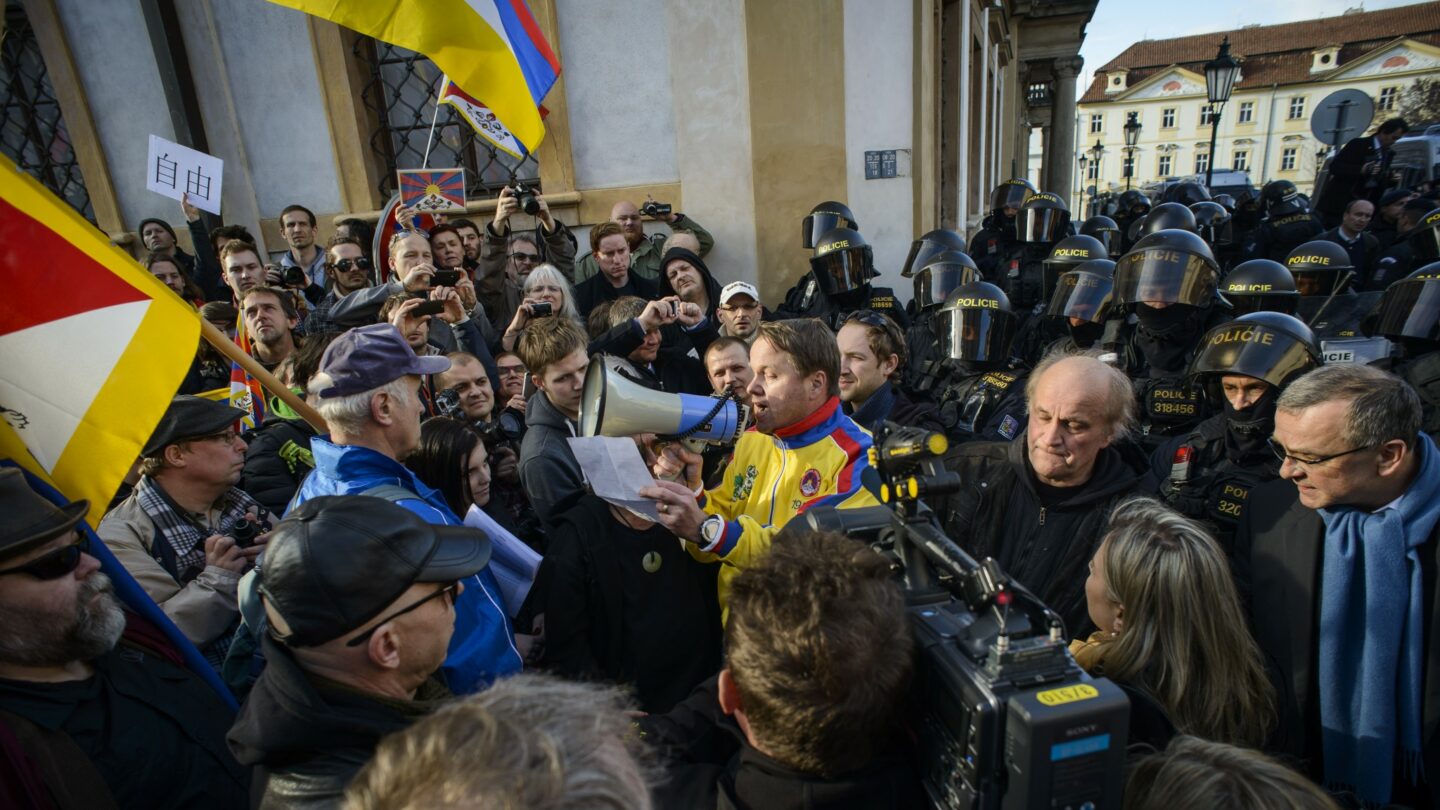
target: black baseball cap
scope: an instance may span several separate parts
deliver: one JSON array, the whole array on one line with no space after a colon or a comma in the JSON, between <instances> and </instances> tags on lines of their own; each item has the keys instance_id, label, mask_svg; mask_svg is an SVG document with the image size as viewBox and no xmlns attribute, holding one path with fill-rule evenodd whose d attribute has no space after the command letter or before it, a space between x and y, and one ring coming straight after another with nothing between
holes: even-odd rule
<instances>
[{"instance_id":1,"label":"black baseball cap","mask_svg":"<svg viewBox=\"0 0 1440 810\"><path fill-rule=\"evenodd\" d=\"M433 525L401 506L382 498L356 495L319 497L304 502L272 529L258 576L258 592L289 629L284 633L271 622L270 634L289 647L315 646L343 637L378 617L416 582L450 583L474 575L486 565L490 556L490 542L484 531L462 526Z\"/></svg>"},{"instance_id":2,"label":"black baseball cap","mask_svg":"<svg viewBox=\"0 0 1440 810\"><path fill-rule=\"evenodd\" d=\"M405 376L434 374L448 370L451 364L448 358L441 356L418 357L396 327L387 322L350 329L331 342L323 354L319 368L311 382L311 389L320 399L346 396L372 390Z\"/></svg>"},{"instance_id":3,"label":"black baseball cap","mask_svg":"<svg viewBox=\"0 0 1440 810\"><path fill-rule=\"evenodd\" d=\"M158 455L166 446L187 439L218 433L247 415L245 411L214 400L188 395L181 395L173 398L169 407L142 449L141 457L152 457Z\"/></svg>"}]
</instances>

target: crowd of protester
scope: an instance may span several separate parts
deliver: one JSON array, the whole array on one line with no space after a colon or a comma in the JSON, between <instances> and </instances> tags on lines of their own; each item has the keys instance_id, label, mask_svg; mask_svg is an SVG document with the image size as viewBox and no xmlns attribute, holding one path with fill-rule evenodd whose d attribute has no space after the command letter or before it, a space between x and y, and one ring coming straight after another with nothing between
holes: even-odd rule
<instances>
[{"instance_id":1,"label":"crowd of protester","mask_svg":"<svg viewBox=\"0 0 1440 810\"><path fill-rule=\"evenodd\" d=\"M1063 199L1015 178L994 188L984 225L971 241L944 229L917 237L901 271L915 286L908 304L873 282L876 262L853 211L821 201L802 223L810 270L769 307L741 267L708 265L715 238L686 214L623 202L580 243L540 196L532 230L518 229L519 200L505 188L488 223L459 218L373 236L366 222L345 219L322 246L314 213L294 204L280 214L287 251L272 263L242 226L204 230L198 210L183 206L195 250L183 252L169 222L140 222L145 268L242 347L325 420L324 435L276 396L253 428L227 398L231 363L206 343L95 533L80 522L89 504L53 505L17 469L0 470L0 774L0 804L43 807L855 807L925 807L908 706L916 671L905 594L888 560L854 535L783 529L811 509L878 506L871 446L892 429L918 426L949 439L942 465L962 483L928 502L944 532L975 558L988 558L1056 613L1077 666L1116 683L1131 701L1125 807L1440 807L1440 454L1440 200L1371 182L1368 163L1333 177L1319 212L1286 180L1238 200L1181 182L1155 200L1130 190L1097 215L1074 223ZM750 421L738 440L704 449L641 434L634 442L657 479L641 488L648 514L599 498L575 454L592 363L652 391L733 399ZM213 690L98 569L98 541L225 683ZM519 597L497 575L491 554L500 547L534 553L539 568ZM1404 123L1381 126L1375 147L1388 147Z\"/></svg>"}]
</instances>

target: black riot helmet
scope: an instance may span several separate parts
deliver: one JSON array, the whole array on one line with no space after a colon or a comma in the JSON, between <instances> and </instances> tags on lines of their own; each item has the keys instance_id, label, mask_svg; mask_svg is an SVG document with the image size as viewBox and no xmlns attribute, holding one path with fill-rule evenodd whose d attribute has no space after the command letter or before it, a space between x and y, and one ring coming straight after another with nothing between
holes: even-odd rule
<instances>
[{"instance_id":1,"label":"black riot helmet","mask_svg":"<svg viewBox=\"0 0 1440 810\"><path fill-rule=\"evenodd\" d=\"M981 273L973 260L965 253L958 251L943 251L931 257L925 265L917 270L913 276L914 293L913 300L917 308L922 311L943 305L950 292L959 287L982 279Z\"/></svg>"},{"instance_id":2,"label":"black riot helmet","mask_svg":"<svg viewBox=\"0 0 1440 810\"><path fill-rule=\"evenodd\" d=\"M1142 237L1163 230L1175 229L1193 232L1198 232L1195 217L1188 207L1178 202L1165 202L1154 207L1145 218L1145 223L1140 233Z\"/></svg>"},{"instance_id":3,"label":"black riot helmet","mask_svg":"<svg viewBox=\"0 0 1440 810\"><path fill-rule=\"evenodd\" d=\"M1008 208L1019 209L1027 197L1036 192L1036 188L1027 179L1019 178L1012 178L1004 181L995 187L990 194L990 214L1003 216L1003 209Z\"/></svg>"},{"instance_id":4,"label":"black riot helmet","mask_svg":"<svg viewBox=\"0 0 1440 810\"><path fill-rule=\"evenodd\" d=\"M1123 217L1140 217L1148 214L1152 207L1150 199L1141 191L1132 189L1124 192L1119 197L1117 214Z\"/></svg>"},{"instance_id":5,"label":"black riot helmet","mask_svg":"<svg viewBox=\"0 0 1440 810\"><path fill-rule=\"evenodd\" d=\"M1383 294L1377 311L1378 316L1374 334L1397 340L1407 338L1434 342L1440 340L1440 261L1424 266L1405 278L1392 283Z\"/></svg>"},{"instance_id":6,"label":"black riot helmet","mask_svg":"<svg viewBox=\"0 0 1440 810\"><path fill-rule=\"evenodd\" d=\"M1261 191L1261 201L1265 214L1270 217L1275 217L1304 212L1306 208L1297 187L1293 182L1286 180L1275 180L1266 184Z\"/></svg>"},{"instance_id":7,"label":"black riot helmet","mask_svg":"<svg viewBox=\"0 0 1440 810\"><path fill-rule=\"evenodd\" d=\"M1295 315L1300 297L1295 285L1294 277L1284 265L1270 259L1254 259L1237 264L1226 276L1222 285L1222 295L1231 303L1232 309L1237 315L1266 311Z\"/></svg>"},{"instance_id":8,"label":"black riot helmet","mask_svg":"<svg viewBox=\"0 0 1440 810\"><path fill-rule=\"evenodd\" d=\"M1211 201L1223 206L1229 212L1233 214L1236 208L1237 204L1236 198L1232 195L1227 193L1222 193L1213 196Z\"/></svg>"},{"instance_id":9,"label":"black riot helmet","mask_svg":"<svg viewBox=\"0 0 1440 810\"><path fill-rule=\"evenodd\" d=\"M1417 259L1427 263L1440 259L1440 209L1435 209L1426 214L1408 234L1407 239Z\"/></svg>"},{"instance_id":10,"label":"black riot helmet","mask_svg":"<svg viewBox=\"0 0 1440 810\"><path fill-rule=\"evenodd\" d=\"M1053 317L1066 318L1075 318L1092 323L1103 323L1109 315L1113 301L1113 276L1116 262L1105 259L1097 259L1082 263L1060 276L1047 306L1047 314Z\"/></svg>"},{"instance_id":11,"label":"black riot helmet","mask_svg":"<svg viewBox=\"0 0 1440 810\"><path fill-rule=\"evenodd\" d=\"M1211 201L1203 201L1191 204L1190 209L1194 217L1199 235L1214 248L1233 244L1233 229L1231 213L1218 203Z\"/></svg>"},{"instance_id":12,"label":"black riot helmet","mask_svg":"<svg viewBox=\"0 0 1440 810\"><path fill-rule=\"evenodd\" d=\"M1065 203L1058 195L1048 192L1036 192L1027 197L1016 217L1016 233L1019 241L1034 244L1049 244L1064 236L1070 221L1070 214Z\"/></svg>"},{"instance_id":13,"label":"black riot helmet","mask_svg":"<svg viewBox=\"0 0 1440 810\"><path fill-rule=\"evenodd\" d=\"M858 231L859 225L850 209L842 203L834 201L828 201L817 204L802 222L802 245L807 249L815 249L824 235L835 228L845 228Z\"/></svg>"},{"instance_id":14,"label":"black riot helmet","mask_svg":"<svg viewBox=\"0 0 1440 810\"><path fill-rule=\"evenodd\" d=\"M1127 240L1132 244L1138 241L1142 234L1146 220L1146 216L1142 215L1131 222L1127 230Z\"/></svg>"},{"instance_id":15,"label":"black riot helmet","mask_svg":"<svg viewBox=\"0 0 1440 810\"><path fill-rule=\"evenodd\" d=\"M858 232L849 228L839 227L826 232L816 243L813 256L810 260L812 271L822 292L829 296L840 294L865 287L872 276L873 266L872 249Z\"/></svg>"},{"instance_id":16,"label":"black riot helmet","mask_svg":"<svg viewBox=\"0 0 1440 810\"><path fill-rule=\"evenodd\" d=\"M1217 378L1224 375L1243 375L1261 380L1281 390L1297 377L1320 365L1321 359L1316 337L1308 326L1294 316L1275 312L1253 312L1214 328L1205 334L1191 363L1188 375L1200 378Z\"/></svg>"},{"instance_id":17,"label":"black riot helmet","mask_svg":"<svg viewBox=\"0 0 1440 810\"><path fill-rule=\"evenodd\" d=\"M1164 202L1176 202L1188 207L1198 202L1212 200L1210 193L1203 184L1191 181L1185 181L1173 185L1166 189L1163 195Z\"/></svg>"},{"instance_id":18,"label":"black riot helmet","mask_svg":"<svg viewBox=\"0 0 1440 810\"><path fill-rule=\"evenodd\" d=\"M950 293L938 315L935 329L943 356L956 360L974 362L995 362L1007 360L1018 323L1007 297L1000 287L981 281L961 286Z\"/></svg>"},{"instance_id":19,"label":"black riot helmet","mask_svg":"<svg viewBox=\"0 0 1440 810\"><path fill-rule=\"evenodd\" d=\"M1196 234L1188 231L1172 229L1159 231L1141 238L1117 263L1115 274L1115 293L1117 302L1124 305L1152 302L1208 307L1213 300L1218 282L1219 268L1208 245Z\"/></svg>"},{"instance_id":20,"label":"black riot helmet","mask_svg":"<svg viewBox=\"0 0 1440 810\"><path fill-rule=\"evenodd\" d=\"M1117 223L1109 216L1100 215L1091 217L1084 222L1079 230L1080 234L1091 236L1097 239L1106 247L1108 254L1112 259L1122 254L1122 235Z\"/></svg>"},{"instance_id":21,"label":"black riot helmet","mask_svg":"<svg viewBox=\"0 0 1440 810\"><path fill-rule=\"evenodd\" d=\"M964 253L967 249L963 236L953 230L937 229L929 232L913 241L902 271L901 275L907 278L930 262L931 258L942 252L951 251Z\"/></svg>"},{"instance_id":22,"label":"black riot helmet","mask_svg":"<svg viewBox=\"0 0 1440 810\"><path fill-rule=\"evenodd\" d=\"M1041 300L1046 301L1050 300L1057 281L1061 274L1074 269L1079 265L1092 260L1108 258L1109 254L1103 243L1093 237L1084 235L1078 235L1063 238L1052 249L1049 255L1042 263L1042 289Z\"/></svg>"},{"instance_id":23,"label":"black riot helmet","mask_svg":"<svg viewBox=\"0 0 1440 810\"><path fill-rule=\"evenodd\" d=\"M1294 277L1296 288L1302 296L1327 296L1342 289L1340 285L1347 279L1347 272L1354 270L1349 254L1342 245L1328 240L1314 240L1303 244L1294 249L1287 258L1286 265Z\"/></svg>"}]
</instances>

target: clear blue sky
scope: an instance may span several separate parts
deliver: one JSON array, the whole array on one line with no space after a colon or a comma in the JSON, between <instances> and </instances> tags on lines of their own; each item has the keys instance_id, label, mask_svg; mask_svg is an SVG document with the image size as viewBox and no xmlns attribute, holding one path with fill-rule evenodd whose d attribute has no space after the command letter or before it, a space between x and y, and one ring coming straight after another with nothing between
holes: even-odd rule
<instances>
[{"instance_id":1,"label":"clear blue sky","mask_svg":"<svg viewBox=\"0 0 1440 810\"><path fill-rule=\"evenodd\" d=\"M1349 8L1361 6L1368 11L1413 4L1415 0L1293 0L1209 0L1205 2L1170 2L1163 0L1100 0L1095 15L1087 27L1081 53L1085 63L1078 91L1082 95L1094 71L1135 42L1145 39L1163 39L1215 31L1225 31L1251 24L1265 25L1339 15Z\"/></svg>"}]
</instances>

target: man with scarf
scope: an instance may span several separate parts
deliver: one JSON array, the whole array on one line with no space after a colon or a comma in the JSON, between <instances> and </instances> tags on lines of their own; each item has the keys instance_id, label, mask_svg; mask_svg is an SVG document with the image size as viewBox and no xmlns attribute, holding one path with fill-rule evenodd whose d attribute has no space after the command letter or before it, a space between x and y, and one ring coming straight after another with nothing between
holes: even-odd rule
<instances>
[{"instance_id":1,"label":"man with scarf","mask_svg":"<svg viewBox=\"0 0 1440 810\"><path fill-rule=\"evenodd\" d=\"M1190 369L1190 379L1203 389L1208 401L1224 409L1199 424L1193 431L1162 444L1150 457L1159 495L1173 508L1187 516L1204 522L1228 554L1232 548L1235 526L1246 507L1251 489L1279 477L1279 463L1267 443L1274 428L1275 403L1286 384L1320 364L1320 353L1313 333L1302 321L1290 315L1258 311L1213 329L1205 335Z\"/></svg>"},{"instance_id":2,"label":"man with scarf","mask_svg":"<svg viewBox=\"0 0 1440 810\"><path fill-rule=\"evenodd\" d=\"M1273 443L1283 479L1254 489L1236 534L1237 574L1249 594L1255 638L1271 660L1280 685L1279 724L1269 749L1302 758L1307 771L1334 792L1348 793L1362 806L1433 807L1440 803L1440 617L1434 584L1440 567L1440 454L1431 438L1419 431L1422 404L1413 389L1399 378L1369 366L1342 364L1317 368L1290 384L1278 398Z\"/></svg>"},{"instance_id":3,"label":"man with scarf","mask_svg":"<svg viewBox=\"0 0 1440 810\"><path fill-rule=\"evenodd\" d=\"M237 582L264 547L267 510L250 495L236 487L244 468L246 446L234 426L246 412L215 401L193 396L176 396L142 451L141 476L131 495L103 518L96 532L122 564L184 634L217 666L223 659L238 620Z\"/></svg>"},{"instance_id":4,"label":"man with scarf","mask_svg":"<svg viewBox=\"0 0 1440 810\"><path fill-rule=\"evenodd\" d=\"M1116 263L1114 293L1117 303L1136 314L1138 322L1122 365L1132 379L1137 399L1141 443L1149 452L1170 436L1185 435L1210 414L1207 406L1185 375L1204 332L1226 316L1224 310L1214 306L1219 268L1208 245L1194 232L1168 228L1143 237Z\"/></svg>"}]
</instances>

